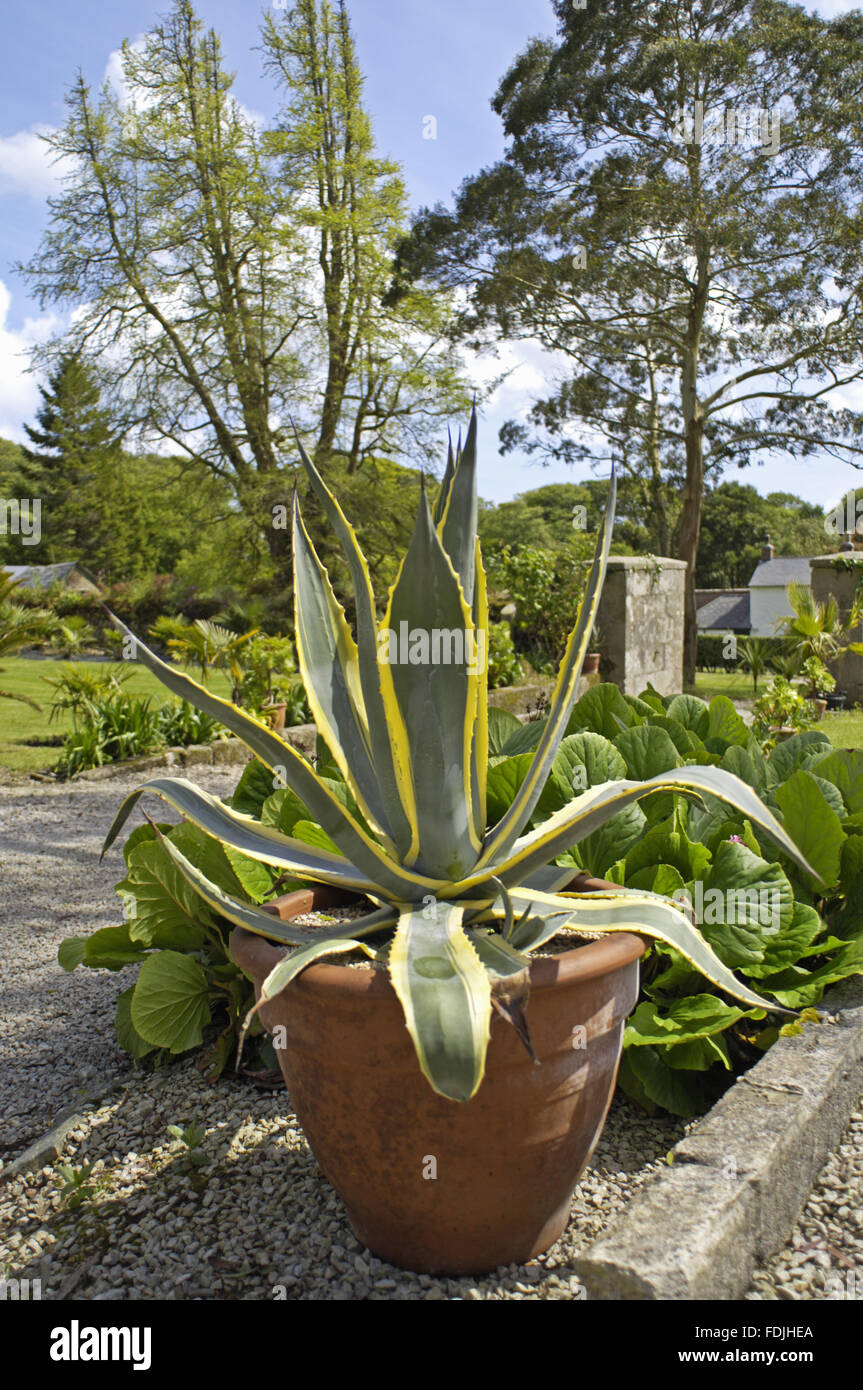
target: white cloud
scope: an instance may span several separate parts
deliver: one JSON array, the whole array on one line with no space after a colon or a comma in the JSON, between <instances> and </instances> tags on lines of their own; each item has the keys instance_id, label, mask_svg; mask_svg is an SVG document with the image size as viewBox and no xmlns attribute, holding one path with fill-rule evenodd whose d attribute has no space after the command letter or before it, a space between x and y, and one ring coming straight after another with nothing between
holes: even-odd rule
<instances>
[{"instance_id":1,"label":"white cloud","mask_svg":"<svg viewBox=\"0 0 863 1390\"><path fill-rule=\"evenodd\" d=\"M26 319L19 331L10 330L5 326L12 298L7 286L0 280L0 437L24 441L23 421L32 422L40 400L36 376L28 372L30 349L60 329L62 320L50 313Z\"/></svg>"},{"instance_id":2,"label":"white cloud","mask_svg":"<svg viewBox=\"0 0 863 1390\"><path fill-rule=\"evenodd\" d=\"M55 154L41 137L50 133L52 127L38 123L27 130L23 130L9 136L0 136L0 194L22 194L40 200L57 191L62 174L62 160L57 160Z\"/></svg>"}]
</instances>

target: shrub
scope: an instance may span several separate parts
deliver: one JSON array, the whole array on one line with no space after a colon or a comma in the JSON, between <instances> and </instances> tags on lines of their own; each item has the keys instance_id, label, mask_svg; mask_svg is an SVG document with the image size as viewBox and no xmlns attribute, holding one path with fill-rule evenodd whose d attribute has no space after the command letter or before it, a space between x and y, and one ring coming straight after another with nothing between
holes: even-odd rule
<instances>
[{"instance_id":1,"label":"shrub","mask_svg":"<svg viewBox=\"0 0 863 1390\"><path fill-rule=\"evenodd\" d=\"M592 548L590 538L575 532L573 542L565 548L555 549L526 545L515 550L503 549L495 564L493 575L495 583L508 590L517 610L512 632L517 649L527 655L536 670L554 675L562 659L568 637L583 597Z\"/></svg>"},{"instance_id":2,"label":"shrub","mask_svg":"<svg viewBox=\"0 0 863 1390\"><path fill-rule=\"evenodd\" d=\"M509 624L505 621L489 622L488 635L488 683L490 690L515 684L524 679L524 666L516 653Z\"/></svg>"}]
</instances>

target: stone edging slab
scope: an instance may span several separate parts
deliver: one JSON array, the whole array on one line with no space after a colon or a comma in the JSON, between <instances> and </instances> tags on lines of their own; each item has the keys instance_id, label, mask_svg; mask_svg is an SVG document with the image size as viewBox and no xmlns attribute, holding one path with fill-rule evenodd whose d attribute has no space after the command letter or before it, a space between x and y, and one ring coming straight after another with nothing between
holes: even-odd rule
<instances>
[{"instance_id":1,"label":"stone edging slab","mask_svg":"<svg viewBox=\"0 0 863 1390\"><path fill-rule=\"evenodd\" d=\"M634 1198L618 1221L574 1262L590 1300L732 1300L744 1297L756 1267L785 1243L830 1152L836 1147L863 1090L863 980L854 977L829 993L819 1007L820 1023L804 1023L802 1034L779 1038L766 1055L731 1087L694 1130L672 1149L670 1166Z\"/></svg>"},{"instance_id":2,"label":"stone edging slab","mask_svg":"<svg viewBox=\"0 0 863 1390\"><path fill-rule=\"evenodd\" d=\"M101 780L126 774L130 772L148 771L162 768L173 769L216 764L246 764L253 755L239 738L228 738L207 744L170 748L159 754L145 755L87 770L74 777L74 782ZM281 736L300 751L308 755L314 754L317 732L314 724L294 726L283 730Z\"/></svg>"}]
</instances>

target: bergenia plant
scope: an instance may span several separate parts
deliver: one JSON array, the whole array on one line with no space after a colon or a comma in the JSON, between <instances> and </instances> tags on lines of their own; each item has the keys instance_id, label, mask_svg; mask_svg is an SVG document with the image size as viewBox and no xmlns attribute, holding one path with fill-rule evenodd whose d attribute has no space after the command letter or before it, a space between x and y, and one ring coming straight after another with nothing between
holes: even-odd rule
<instances>
[{"instance_id":1,"label":"bergenia plant","mask_svg":"<svg viewBox=\"0 0 863 1390\"><path fill-rule=\"evenodd\" d=\"M239 813L183 778L152 778L122 804L104 845L112 844L142 793L153 792L211 836L253 858L307 880L351 891L367 900L371 910L359 919L320 929L281 922L259 907L234 900L212 883L166 838L163 848L206 904L229 921L293 948L264 982L262 1001L272 998L314 961L360 950L387 967L424 1075L437 1093L454 1101L469 1101L482 1082L494 1004L524 1032L530 953L556 936L592 937L613 931L634 931L670 945L719 988L751 1006L777 1010L726 969L680 906L662 896L630 890L585 893L564 891L574 871L553 861L620 811L660 788L693 799L706 792L731 803L806 868L805 861L773 815L744 781L717 767L683 766L647 779L610 781L579 792L544 820L536 814L569 720L596 615L608 556L615 501L613 477L585 594L532 757L507 809L494 824L486 824L486 787L489 753L486 670L488 615L484 572L477 535L475 414L462 447L451 449L433 512L422 484L414 532L379 622L369 570L353 529L301 445L300 454L313 493L346 558L356 600L353 632L306 530L296 496L292 507L296 651L314 720L344 783L319 776L309 760L256 718L206 690L136 641L137 655L172 691L219 719L299 798L322 831L318 847Z\"/></svg>"}]
</instances>

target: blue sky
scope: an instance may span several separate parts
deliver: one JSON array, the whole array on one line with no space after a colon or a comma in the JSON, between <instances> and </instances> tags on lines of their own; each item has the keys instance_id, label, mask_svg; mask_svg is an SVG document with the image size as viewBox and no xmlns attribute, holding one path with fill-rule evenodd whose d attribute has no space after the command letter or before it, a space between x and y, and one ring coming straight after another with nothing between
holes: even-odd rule
<instances>
[{"instance_id":1,"label":"blue sky","mask_svg":"<svg viewBox=\"0 0 863 1390\"><path fill-rule=\"evenodd\" d=\"M412 206L448 200L463 178L502 155L501 125L488 104L500 77L531 35L554 33L554 17L549 0L348 0L362 67L366 77L366 103L372 114L379 147L403 165ZM22 421L32 419L38 396L35 380L25 373L27 347L54 327L53 315L41 311L11 267L16 260L28 258L38 243L53 178L37 136L40 130L63 122L63 93L79 68L94 86L103 80L122 39L139 37L169 4L144 0L33 0L3 7L4 80L0 92L0 436L22 439ZM504 420L523 412L542 385L541 355L519 345L506 349L502 366L516 368L485 410L480 487L482 495L498 501L540 484L585 476L564 467L542 468L517 456L497 456L497 431ZM271 84L261 76L259 55L254 51L262 6L249 0L197 0L198 13L222 35L227 65L237 73L236 93L245 106L265 114L271 110ZM859 471L831 460L796 462L781 458L732 476L766 491L787 489L826 506L860 481ZM806 5L828 16L851 8L840 0ZM437 139L423 139L423 119L431 114L437 119Z\"/></svg>"}]
</instances>

